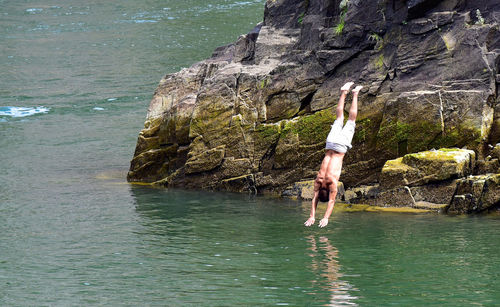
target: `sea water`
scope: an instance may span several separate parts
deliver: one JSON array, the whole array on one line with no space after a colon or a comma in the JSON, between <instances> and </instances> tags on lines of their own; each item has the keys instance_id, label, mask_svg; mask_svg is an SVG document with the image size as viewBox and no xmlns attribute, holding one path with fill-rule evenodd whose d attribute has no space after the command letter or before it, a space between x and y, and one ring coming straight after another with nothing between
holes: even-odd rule
<instances>
[{"instance_id":1,"label":"sea water","mask_svg":"<svg viewBox=\"0 0 500 307\"><path fill-rule=\"evenodd\" d=\"M305 227L309 203L228 193L159 189L129 185L125 179L138 134L143 125L149 101L161 77L208 57L215 47L235 41L239 35L250 31L263 17L264 1L204 0L43 1L39 0L15 1L0 0L0 186L0 306L387 306L391 305L406 306L494 306L500 303L499 215L456 217L428 214L334 213L327 228Z\"/></svg>"}]
</instances>

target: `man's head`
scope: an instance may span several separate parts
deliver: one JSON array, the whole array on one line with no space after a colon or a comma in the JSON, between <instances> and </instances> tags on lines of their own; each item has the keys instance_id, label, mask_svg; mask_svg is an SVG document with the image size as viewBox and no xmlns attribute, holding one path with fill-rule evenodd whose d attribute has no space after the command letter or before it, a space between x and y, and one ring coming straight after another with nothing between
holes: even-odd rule
<instances>
[{"instance_id":1,"label":"man's head","mask_svg":"<svg viewBox=\"0 0 500 307\"><path fill-rule=\"evenodd\" d=\"M330 192L328 188L321 187L319 190L318 197L319 201L324 202L328 202L329 200L329 196Z\"/></svg>"}]
</instances>

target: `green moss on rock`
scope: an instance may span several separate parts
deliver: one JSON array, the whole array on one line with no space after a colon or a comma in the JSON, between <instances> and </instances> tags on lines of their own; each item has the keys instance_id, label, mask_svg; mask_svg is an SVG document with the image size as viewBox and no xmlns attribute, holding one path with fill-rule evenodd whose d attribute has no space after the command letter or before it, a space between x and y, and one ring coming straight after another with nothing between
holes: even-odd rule
<instances>
[{"instance_id":1,"label":"green moss on rock","mask_svg":"<svg viewBox=\"0 0 500 307\"><path fill-rule=\"evenodd\" d=\"M430 146L435 148L440 147L458 147L460 148L466 146L469 148L476 149L480 145L481 141L481 129L475 126L469 122L465 121L455 127L447 127L444 133L438 135L434 141L429 144Z\"/></svg>"},{"instance_id":2,"label":"green moss on rock","mask_svg":"<svg viewBox=\"0 0 500 307\"><path fill-rule=\"evenodd\" d=\"M427 121L405 122L397 120L395 121L388 121L382 124L377 136L377 148L389 153L394 156L400 156L409 153L427 150L432 148L453 147L460 147L477 148L481 141L481 129L465 122L456 127L449 127L443 132L441 124Z\"/></svg>"},{"instance_id":3,"label":"green moss on rock","mask_svg":"<svg viewBox=\"0 0 500 307\"><path fill-rule=\"evenodd\" d=\"M217 137L223 129L229 127L233 114L233 110L230 105L226 105L221 101L205 101L204 103L198 105L193 114L190 124L189 138L192 138L202 134L206 140L209 136Z\"/></svg>"},{"instance_id":4,"label":"green moss on rock","mask_svg":"<svg viewBox=\"0 0 500 307\"><path fill-rule=\"evenodd\" d=\"M313 113L315 114L302 116L293 121L286 121L283 128L282 137L285 138L290 133L297 134L301 144L309 145L321 143L324 143L329 132L331 125L335 119L335 117L331 109L327 109Z\"/></svg>"},{"instance_id":5,"label":"green moss on rock","mask_svg":"<svg viewBox=\"0 0 500 307\"><path fill-rule=\"evenodd\" d=\"M430 144L434 142L436 136L441 134L442 129L440 124L425 121L411 122L404 122L396 120L397 121L387 122L382 124L378 133L377 140L377 147L392 154L394 156L398 156L406 154L408 152L414 152L429 149ZM400 146L404 143L404 147Z\"/></svg>"},{"instance_id":6,"label":"green moss on rock","mask_svg":"<svg viewBox=\"0 0 500 307\"><path fill-rule=\"evenodd\" d=\"M255 131L257 136L262 139L265 140L273 139L278 136L281 132L281 126L278 124L261 124L256 126Z\"/></svg>"}]
</instances>

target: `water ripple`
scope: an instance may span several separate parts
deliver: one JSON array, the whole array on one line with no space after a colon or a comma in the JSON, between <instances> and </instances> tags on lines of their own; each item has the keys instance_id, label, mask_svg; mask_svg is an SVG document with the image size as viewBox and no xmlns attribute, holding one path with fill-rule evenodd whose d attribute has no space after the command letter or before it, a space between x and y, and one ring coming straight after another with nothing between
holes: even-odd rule
<instances>
[{"instance_id":1,"label":"water ripple","mask_svg":"<svg viewBox=\"0 0 500 307\"><path fill-rule=\"evenodd\" d=\"M4 107L0 107L0 116L6 116L15 118L19 118L24 117L40 114L48 113L50 109L42 106L38 107L22 107L6 106Z\"/></svg>"}]
</instances>

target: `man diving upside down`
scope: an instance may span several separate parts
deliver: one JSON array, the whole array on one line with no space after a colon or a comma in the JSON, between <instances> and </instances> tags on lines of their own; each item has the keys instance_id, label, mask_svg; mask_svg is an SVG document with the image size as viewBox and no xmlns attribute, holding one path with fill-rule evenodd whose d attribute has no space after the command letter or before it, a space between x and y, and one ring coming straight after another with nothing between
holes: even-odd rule
<instances>
[{"instance_id":1,"label":"man diving upside down","mask_svg":"<svg viewBox=\"0 0 500 307\"><path fill-rule=\"evenodd\" d=\"M328 202L327 209L323 217L319 223L319 227L323 227L327 226L329 218L333 210L337 193L337 188L342 166L343 158L348 149L352 148L351 143L355 129L355 122L357 115L358 94L363 86L357 86L352 90L353 96L348 119L344 126L344 101L351 87L355 83L349 82L341 86L341 95L336 110L336 119L331 127L331 130L326 141L326 152L316 179L314 183L314 195L312 201L310 217L303 225L310 226L314 224L315 220L315 214L318 201Z\"/></svg>"}]
</instances>

